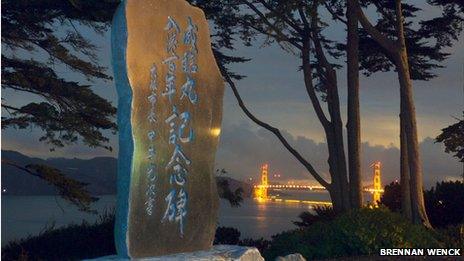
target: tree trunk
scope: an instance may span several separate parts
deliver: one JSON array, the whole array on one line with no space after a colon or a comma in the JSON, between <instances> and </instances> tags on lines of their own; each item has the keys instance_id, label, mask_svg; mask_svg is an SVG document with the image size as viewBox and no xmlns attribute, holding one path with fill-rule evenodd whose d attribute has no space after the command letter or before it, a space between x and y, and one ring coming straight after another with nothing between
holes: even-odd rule
<instances>
[{"instance_id":1,"label":"tree trunk","mask_svg":"<svg viewBox=\"0 0 464 261\"><path fill-rule=\"evenodd\" d=\"M336 76L334 69L326 71L327 83L327 104L330 117L330 122L326 119L318 101L312 81L312 72L309 59L309 42L305 42L302 54L302 63L305 85L318 118L322 125L326 136L329 156L328 161L329 171L331 178L331 182L330 186L326 186L330 194L334 210L339 213L350 209L349 192L349 187L347 179L346 161L343 143L343 128L341 118Z\"/></svg>"},{"instance_id":2,"label":"tree trunk","mask_svg":"<svg viewBox=\"0 0 464 261\"><path fill-rule=\"evenodd\" d=\"M342 211L351 209L350 198L350 190L347 175L346 158L344 149L343 134L343 126L341 118L339 98L337 84L336 72L332 69L326 69L327 87L327 100L328 110L331 117L331 123L332 130L330 135L326 133L329 144L329 138L332 139L331 144L332 150L329 149L329 154L332 159L332 163L337 169L334 174L337 178L338 183L336 184L341 192L342 207Z\"/></svg>"},{"instance_id":3,"label":"tree trunk","mask_svg":"<svg viewBox=\"0 0 464 261\"><path fill-rule=\"evenodd\" d=\"M343 196L340 190L338 189L334 189L335 185L337 182L334 183L333 182L329 188L327 188L331 199L332 205L332 207L335 213L341 213L345 211L346 211L343 207Z\"/></svg>"},{"instance_id":4,"label":"tree trunk","mask_svg":"<svg viewBox=\"0 0 464 261\"><path fill-rule=\"evenodd\" d=\"M396 0L396 10L398 41L400 45L396 60L399 79L401 99L404 103L401 113L404 119L405 133L405 139L407 142L407 151L410 179L410 183L412 219L414 223L425 225L427 227L431 227L430 223L426 214L423 193L422 171L419 152L419 146L417 132L417 127L413 95L412 82L410 76L407 52L404 34L403 19L401 4L401 0Z\"/></svg>"},{"instance_id":5,"label":"tree trunk","mask_svg":"<svg viewBox=\"0 0 464 261\"><path fill-rule=\"evenodd\" d=\"M407 153L407 161L409 169L410 187L410 195L412 219L413 223L423 224L428 227L431 227L425 209L423 194L423 190L422 171L419 152L419 148L414 102L413 103L412 84L409 75L409 71L407 63L407 55L404 50L400 55L400 65L398 69L400 87L402 90L402 99L404 99L404 110L401 112L404 117L404 137L407 142L407 151L401 153Z\"/></svg>"},{"instance_id":6,"label":"tree trunk","mask_svg":"<svg viewBox=\"0 0 464 261\"><path fill-rule=\"evenodd\" d=\"M348 0L346 13L347 21L347 74L348 97L347 120L347 132L348 152L349 172L350 194L350 200L352 208L360 208L362 205L362 191L361 168L361 153L360 149L361 145L360 115L359 100L359 68L358 47L359 43L358 30L358 21L356 9L357 0Z\"/></svg>"},{"instance_id":7,"label":"tree trunk","mask_svg":"<svg viewBox=\"0 0 464 261\"><path fill-rule=\"evenodd\" d=\"M334 163L338 165L338 167L339 187L340 187L342 199L342 211L350 210L352 208L350 200L350 189L347 174L346 156L345 155L343 137L343 126L340 115L340 111L338 109L336 115L337 113L338 120L335 120L333 124L334 126L335 139L334 140L335 149L334 153L336 156L336 162Z\"/></svg>"},{"instance_id":8,"label":"tree trunk","mask_svg":"<svg viewBox=\"0 0 464 261\"><path fill-rule=\"evenodd\" d=\"M400 112L400 174L401 196L401 212L403 216L409 220L412 220L410 189L410 184L409 169L407 151L407 143L405 133L405 128L404 117ZM403 99L401 99L401 111L404 111Z\"/></svg>"},{"instance_id":9,"label":"tree trunk","mask_svg":"<svg viewBox=\"0 0 464 261\"><path fill-rule=\"evenodd\" d=\"M395 0L396 18L397 26L396 24L397 41L395 42L386 37L372 25L362 11L359 5L357 7L359 18L362 25L377 42L387 51L392 55L398 74L400 89L401 108L402 130L404 130L402 136L402 169L406 167L406 161L409 172L409 176L410 180L409 184L411 208L411 220L415 223L421 223L427 227L431 227L430 223L426 214L423 195L422 180L422 172L419 153L419 148L415 110L414 106L412 82L410 76L407 51L405 40L404 25L403 27L404 19L402 13L401 0ZM401 174L406 175L405 170Z\"/></svg>"},{"instance_id":10,"label":"tree trunk","mask_svg":"<svg viewBox=\"0 0 464 261\"><path fill-rule=\"evenodd\" d=\"M343 172L342 167L339 160L340 155L339 155L335 132L332 124L332 128L326 131L327 142L329 155L328 162L329 168L329 172L331 176L331 184L328 190L330 194L333 206L335 212L340 213L350 209L349 204L349 196L347 190L348 185L346 182L346 167L345 170L345 181L343 178Z\"/></svg>"}]
</instances>

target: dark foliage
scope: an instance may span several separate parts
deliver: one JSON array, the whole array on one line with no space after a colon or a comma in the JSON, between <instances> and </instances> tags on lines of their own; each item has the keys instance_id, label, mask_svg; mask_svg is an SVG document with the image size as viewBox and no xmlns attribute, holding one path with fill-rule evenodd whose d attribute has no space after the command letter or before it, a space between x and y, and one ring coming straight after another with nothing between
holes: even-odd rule
<instances>
[{"instance_id":1,"label":"dark foliage","mask_svg":"<svg viewBox=\"0 0 464 261\"><path fill-rule=\"evenodd\" d=\"M112 80L104 67L100 66L97 54L98 48L81 33L85 28L101 34L107 30L118 2L109 0L73 1L67 0L63 1L51 0L28 1L4 0L2 4L2 89L9 94L2 96L2 108L6 111L2 115L2 128L26 129L36 127L44 132L39 141L47 143L51 150L81 141L91 147L101 147L111 150L105 132L114 132L118 129L113 119L117 110L110 102L96 94L93 89L95 82ZM86 184L65 177L59 170L43 165L24 166L19 162L8 163L57 187L60 195L83 210L89 210L89 204L95 200L86 189ZM86 79L80 82L75 81L76 76ZM18 100L17 96L26 97ZM64 72L59 71L65 68Z\"/></svg>"},{"instance_id":2,"label":"dark foliage","mask_svg":"<svg viewBox=\"0 0 464 261\"><path fill-rule=\"evenodd\" d=\"M12 128L23 129L35 127L42 130L44 134L38 140L49 144L51 150L81 141L91 147L101 147L111 150L106 136L109 131L116 132L117 128L113 118L117 110L110 102L96 94L93 89L99 82L112 80L98 59L98 49L82 31L89 29L99 34L106 32L110 27L113 14L120 0L50 0L28 1L4 0L2 4L2 88L11 92L8 98L2 97L2 108L7 112L2 114L2 128ZM222 4L221 1L190 1L204 10L208 20L214 21L213 48L216 58L229 76L238 79L242 77L227 69L228 64L248 61L246 59L225 54L223 50L233 50L233 43L236 32L234 28L237 22L228 15L235 7ZM60 171L46 166L34 166L49 175L34 175L56 186L63 197L82 208L88 210L89 204L94 198L90 197L85 185L61 175L55 175ZM227 184L219 184L222 189L222 195L228 198L233 205L239 205L241 198L241 190L229 191ZM16 93L23 96L27 94L35 97L21 104L12 96ZM32 175L39 173L28 170L31 166L23 166L17 161L13 165ZM74 81L75 74L86 80ZM59 72L63 67L66 72ZM71 77L66 76L71 73Z\"/></svg>"},{"instance_id":3,"label":"dark foliage","mask_svg":"<svg viewBox=\"0 0 464 261\"><path fill-rule=\"evenodd\" d=\"M383 196L382 194L380 203L383 205L388 207L391 211L396 212L400 212L401 210L401 187L399 182L395 181L385 186Z\"/></svg>"},{"instance_id":4,"label":"dark foliage","mask_svg":"<svg viewBox=\"0 0 464 261\"><path fill-rule=\"evenodd\" d=\"M433 227L438 228L445 228L449 226L456 226L464 223L464 209L463 205L464 199L464 183L457 181L444 182L437 183L436 186L424 192L424 196L426 211ZM385 187L385 192L381 200L381 204L387 207L392 211L398 212L401 211L401 189L399 183L392 183Z\"/></svg>"},{"instance_id":5,"label":"dark foliage","mask_svg":"<svg viewBox=\"0 0 464 261\"><path fill-rule=\"evenodd\" d=\"M464 13L464 2L461 0L428 0L426 1L432 4L432 5L441 6L443 7L444 11L446 11L459 12Z\"/></svg>"},{"instance_id":6,"label":"dark foliage","mask_svg":"<svg viewBox=\"0 0 464 261\"><path fill-rule=\"evenodd\" d=\"M241 234L237 229L228 227L219 227L216 232L215 239L215 244L235 244L256 247L268 260L272 260L276 257L298 252L302 254L309 260L317 258L332 258L349 256L376 255L379 248L430 247L464 247L464 225L453 226L435 232L426 230L423 226L411 224L400 216L385 209L364 209L344 214L330 221L319 221L310 226L277 234L270 240L262 239L247 239L239 240ZM114 241L114 214L103 214L99 221L92 225L84 222L80 225L69 225L65 227L56 229L52 227L39 235L8 243L2 250L2 260L78 260L115 254Z\"/></svg>"},{"instance_id":7,"label":"dark foliage","mask_svg":"<svg viewBox=\"0 0 464 261\"><path fill-rule=\"evenodd\" d=\"M99 220L95 224L91 224L84 222L79 225L73 224L60 228L50 227L37 236L30 236L27 238L10 242L2 248L2 260L79 260L117 254L114 245L114 214L109 212L102 215ZM247 246L252 246L258 248L261 252L269 247L270 241L263 239L248 239L240 240L240 231L235 228L227 227L218 227L215 236L214 244L227 244Z\"/></svg>"},{"instance_id":8,"label":"dark foliage","mask_svg":"<svg viewBox=\"0 0 464 261\"><path fill-rule=\"evenodd\" d=\"M240 240L240 236L241 234L239 230L235 228L231 227L218 227L216 230L214 242L215 245L222 244L231 245L235 245L239 244Z\"/></svg>"},{"instance_id":9,"label":"dark foliage","mask_svg":"<svg viewBox=\"0 0 464 261\"><path fill-rule=\"evenodd\" d=\"M458 122L443 129L441 134L436 138L436 142L442 142L445 146L445 152L454 154L454 157L458 158L462 162L464 162L464 119L458 120ZM463 113L463 119L464 117L464 111Z\"/></svg>"},{"instance_id":10,"label":"dark foliage","mask_svg":"<svg viewBox=\"0 0 464 261\"><path fill-rule=\"evenodd\" d=\"M116 131L114 120L116 109L111 103L94 93L90 84L97 80L112 80L106 73L106 68L100 66L97 56L98 48L77 29L76 24L80 29L87 27L99 33L104 32L110 24L113 12L118 4L114 1L56 1L51 0L31 1L2 1L2 70L2 88L15 91L22 95L27 93L35 96L35 101L23 104L3 100L2 107L9 113L2 116L2 128L19 128L38 127L46 133L39 139L51 145L51 149L74 143L81 139L87 146L111 148L107 145L108 140L101 131L105 130ZM90 83L84 84L58 75L56 69L62 66L86 79Z\"/></svg>"},{"instance_id":11,"label":"dark foliage","mask_svg":"<svg viewBox=\"0 0 464 261\"><path fill-rule=\"evenodd\" d=\"M294 253L300 253L308 260L354 256L377 255L379 248L436 247L445 245L435 238L435 234L420 225L414 225L402 218L399 214L391 212L384 208L369 209L367 208L349 212L338 217L331 221L324 221L318 222L306 228L284 232L273 237L270 247L264 253L264 257L268 260L273 260L278 256L283 256Z\"/></svg>"},{"instance_id":12,"label":"dark foliage","mask_svg":"<svg viewBox=\"0 0 464 261\"><path fill-rule=\"evenodd\" d=\"M231 227L217 227L216 231L214 243L215 245L220 244L224 244L237 245L244 246L255 247L262 253L269 248L271 241L267 240L263 238L256 239L246 238L241 240L240 238L241 234L239 230L235 228Z\"/></svg>"},{"instance_id":13,"label":"dark foliage","mask_svg":"<svg viewBox=\"0 0 464 261\"><path fill-rule=\"evenodd\" d=\"M224 179L216 179L217 183L218 191L220 199L221 198L228 200L231 206L234 207L239 207L241 202L243 201L243 197L242 196L243 192L243 188L238 188L234 191L231 190L228 181Z\"/></svg>"},{"instance_id":14,"label":"dark foliage","mask_svg":"<svg viewBox=\"0 0 464 261\"><path fill-rule=\"evenodd\" d=\"M77 206L78 206L79 210L84 211L91 212L90 203L95 202L98 198L93 197L89 194L85 188L88 184L71 179L67 178L62 174L60 170L45 165L35 164L31 164L26 166L27 169L36 173L37 176L46 181L50 184L56 187L60 196L65 199Z\"/></svg>"},{"instance_id":15,"label":"dark foliage","mask_svg":"<svg viewBox=\"0 0 464 261\"><path fill-rule=\"evenodd\" d=\"M458 38L463 29L464 13L460 12L456 6L446 3L446 1L429 1L430 6L442 10L441 16L431 18L427 20L417 20L418 14L421 10L414 5L409 3L402 3L403 15L405 19L405 29L406 45L408 52L411 79L416 80L428 80L437 76L434 72L435 69L443 67L441 63L450 55L444 50L451 46ZM360 54L360 67L367 76L375 72L383 72L390 71L395 69L394 58L390 56L389 52L385 50L363 30L361 30L359 50ZM362 2L364 6L371 6L376 9L379 17L375 25L375 28L392 40L396 40L395 13L395 2L388 0L374 1L366 0Z\"/></svg>"},{"instance_id":16,"label":"dark foliage","mask_svg":"<svg viewBox=\"0 0 464 261\"><path fill-rule=\"evenodd\" d=\"M434 227L443 228L451 225L455 226L459 224L464 224L464 183L459 181L451 182L445 182L437 183L436 186L426 191L424 196L426 209L431 223Z\"/></svg>"},{"instance_id":17,"label":"dark foliage","mask_svg":"<svg viewBox=\"0 0 464 261\"><path fill-rule=\"evenodd\" d=\"M39 178L45 181L56 189L57 194L66 200L78 207L79 210L89 212L95 212L90 209L90 204L98 200L98 198L91 196L90 192L86 188L89 184L68 177L59 169L42 164L29 164L22 166L8 159L2 159L2 163L13 167L31 175Z\"/></svg>"},{"instance_id":18,"label":"dark foliage","mask_svg":"<svg viewBox=\"0 0 464 261\"><path fill-rule=\"evenodd\" d=\"M246 238L239 242L239 245L244 246L256 247L260 252L260 253L264 253L269 247L271 245L271 241L263 238L256 239Z\"/></svg>"},{"instance_id":19,"label":"dark foliage","mask_svg":"<svg viewBox=\"0 0 464 261\"><path fill-rule=\"evenodd\" d=\"M312 225L317 222L324 221L329 221L334 219L337 215L334 211L332 207L322 206L317 206L312 210L316 213L307 212L307 211L301 213L298 217L299 217L301 221L293 221L293 223L297 226L301 228L308 227Z\"/></svg>"},{"instance_id":20,"label":"dark foliage","mask_svg":"<svg viewBox=\"0 0 464 261\"><path fill-rule=\"evenodd\" d=\"M120 0L63 1L51 0L30 1L2 0L2 46L5 50L2 56L2 88L35 95L39 101L23 105L2 103L2 107L10 113L2 119L2 128L13 127L23 129L29 127L37 127L46 132L40 140L50 144L52 149L75 143L81 138L84 143L92 147L103 147L111 149L107 144L108 140L101 131L106 130L116 131L116 126L113 120L116 110L109 102L94 93L90 84L96 80L112 80L106 73L106 68L100 66L97 54L99 49L81 33L86 27L98 33L106 32L111 24L113 14ZM216 58L232 78L241 78L241 76L229 71L226 65L248 61L246 59L225 54L223 50L234 50L233 43L236 33L237 21L230 15L238 8L218 1L194 1L189 1L204 10L207 19L212 21L213 29L212 37L213 50ZM62 66L82 76L89 81L88 85L59 76L56 71L56 66Z\"/></svg>"},{"instance_id":21,"label":"dark foliage","mask_svg":"<svg viewBox=\"0 0 464 261\"><path fill-rule=\"evenodd\" d=\"M384 193L381 198L380 204L388 208L390 211L397 212L401 211L401 186L399 182L394 182L384 187Z\"/></svg>"},{"instance_id":22,"label":"dark foliage","mask_svg":"<svg viewBox=\"0 0 464 261\"><path fill-rule=\"evenodd\" d=\"M90 224L85 222L79 225L74 224L59 228L50 227L39 235L11 242L3 247L1 253L2 260L58 260L79 260L115 254L116 252L114 244L114 215L106 213L101 216L99 221L94 224Z\"/></svg>"},{"instance_id":23,"label":"dark foliage","mask_svg":"<svg viewBox=\"0 0 464 261\"><path fill-rule=\"evenodd\" d=\"M245 45L257 44L265 47L272 44L276 44L289 53L303 59L301 70L306 68L306 88L318 117L326 130L330 128L336 128L336 124L342 120L338 117L339 110L336 75L335 70L340 68L339 62L341 57L346 49L346 45L332 40L327 34L327 28L334 24L334 20L346 22L344 18L346 1L321 1L271 0L261 1L233 0L221 1L220 6L228 9L224 17L212 16L212 21L221 21L224 26L230 25L233 30L224 32L228 33L235 32ZM431 6L436 6L436 10L444 7L442 15L426 20L421 20L418 15L420 9L411 4L403 4L403 10L406 21L405 28L411 77L413 79L427 80L436 76L435 69L442 67L442 62L450 55L444 50L455 42L462 29L463 14L450 6L459 3L452 1L429 1ZM394 58L366 33L361 30L360 54L361 58L361 68L367 74L395 69ZM274 133L281 142L308 170L322 185L328 186L327 182L321 178L311 165L299 152L288 143L277 128L261 120L248 110L232 80L227 80L241 108L250 119L260 126ZM380 18L375 23L378 30L386 35L392 40L396 40L395 15L394 1L386 0L375 1L363 0L361 5L375 8ZM331 117L329 124L319 104L318 96L312 93L315 89L326 103ZM329 12L333 17L319 16L321 12ZM334 90L330 98L327 90ZM196 1L200 3L208 1Z\"/></svg>"},{"instance_id":24,"label":"dark foliage","mask_svg":"<svg viewBox=\"0 0 464 261\"><path fill-rule=\"evenodd\" d=\"M191 4L200 8L204 11L206 18L212 26L211 29L212 49L217 63L224 69L223 72L233 79L241 79L246 76L236 74L228 68L228 65L236 63L241 63L249 61L247 58L234 56L226 53L235 50L234 43L241 35L241 30L239 27L239 22L234 15L239 11L239 5L232 5L226 1L222 0L211 0L207 1L199 0L188 0Z\"/></svg>"},{"instance_id":25,"label":"dark foliage","mask_svg":"<svg viewBox=\"0 0 464 261\"><path fill-rule=\"evenodd\" d=\"M437 231L437 237L440 241L444 242L445 245L450 248L459 248L464 249L464 223L462 223L463 224L449 226L445 228L439 229Z\"/></svg>"},{"instance_id":26,"label":"dark foliage","mask_svg":"<svg viewBox=\"0 0 464 261\"><path fill-rule=\"evenodd\" d=\"M216 178L216 182L218 190L219 197L225 199L229 202L232 207L239 207L241 203L242 201L243 203L243 188L239 187L233 191L230 187L229 182L227 179L222 179L224 178L220 177L228 173L225 169L217 169L216 172L217 177Z\"/></svg>"},{"instance_id":27,"label":"dark foliage","mask_svg":"<svg viewBox=\"0 0 464 261\"><path fill-rule=\"evenodd\" d=\"M262 253L269 248L271 241L267 240L263 238L256 239L246 238L241 240L240 238L241 234L239 230L235 228L231 227L217 227L216 231L214 243L215 245L220 244L224 244L237 245L244 246L255 247Z\"/></svg>"}]
</instances>

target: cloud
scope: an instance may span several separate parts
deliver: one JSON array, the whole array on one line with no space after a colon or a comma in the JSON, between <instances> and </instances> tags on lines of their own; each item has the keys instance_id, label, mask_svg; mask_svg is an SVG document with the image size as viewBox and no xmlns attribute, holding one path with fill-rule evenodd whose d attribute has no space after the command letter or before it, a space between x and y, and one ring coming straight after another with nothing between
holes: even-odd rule
<instances>
[{"instance_id":1,"label":"cloud","mask_svg":"<svg viewBox=\"0 0 464 261\"><path fill-rule=\"evenodd\" d=\"M281 174L283 179L299 180L303 182L316 183L306 170L282 145L271 133L264 129L255 127L244 123L223 128L222 134L216 161L217 168L225 168L231 176L242 180L246 180L251 177L255 179L259 178L259 171L260 165L266 162L270 164L270 172L271 176L276 173ZM458 179L460 175L460 163L449 155L445 153L441 144L437 144L430 138L426 138L420 144L424 175L424 183L427 188L440 180ZM376 161L382 161L382 180L384 184L399 178L399 160L400 152L398 148L394 146L371 145L367 142L362 144L362 159L363 181L366 185L371 184L372 175L370 165ZM326 144L301 136L293 136L287 132L283 131L289 142L294 145L301 153L324 177L328 179L327 149Z\"/></svg>"},{"instance_id":2,"label":"cloud","mask_svg":"<svg viewBox=\"0 0 464 261\"><path fill-rule=\"evenodd\" d=\"M224 168L230 173L231 177L245 181L251 177L255 179L259 178L260 165L266 162L270 164L270 174L281 174L282 180L298 180L302 182L316 184L316 182L302 165L287 151L276 137L266 130L243 121L238 124L225 124L222 129L219 147L216 156L216 168ZM98 156L110 156L117 157L117 143L112 143L115 150L111 152L101 149L94 149L81 145L66 146L53 152L49 152L49 147L45 144L37 142L39 135L37 131L19 131L12 129L2 131L2 149L15 150L30 156L44 158L56 157L79 158L90 158ZM433 139L428 137L420 143L421 156L424 175L424 185L429 187L438 181L460 179L462 169L459 161L445 152L442 144L434 143ZM400 150L395 146L373 145L365 141L362 145L362 168L363 182L367 185L372 183L372 174L370 166L374 161L382 161L382 183L386 184L399 178L399 162ZM327 160L328 156L326 143L317 141L303 136L293 135L283 129L283 134L287 139L314 167L325 179L329 180ZM112 141L116 140L113 136Z\"/></svg>"}]
</instances>

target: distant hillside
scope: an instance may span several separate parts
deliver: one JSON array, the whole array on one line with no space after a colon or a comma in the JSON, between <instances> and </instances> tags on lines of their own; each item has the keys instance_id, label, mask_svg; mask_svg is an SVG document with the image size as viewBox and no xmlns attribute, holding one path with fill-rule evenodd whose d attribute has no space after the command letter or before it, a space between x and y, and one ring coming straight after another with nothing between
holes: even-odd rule
<instances>
[{"instance_id":1,"label":"distant hillside","mask_svg":"<svg viewBox=\"0 0 464 261\"><path fill-rule=\"evenodd\" d=\"M116 187L117 159L110 157L98 157L86 160L82 159L51 158L46 160L37 158L32 158L15 151L8 151L2 150L2 158L15 162L22 165L33 164L45 164L59 169L67 176L83 182L89 183L88 188L91 193L95 195L112 194L116 194ZM7 189L6 194L11 195L55 195L55 188L39 178L32 176L14 167L8 165L2 162L1 170L2 184L2 190Z\"/></svg>"},{"instance_id":2,"label":"distant hillside","mask_svg":"<svg viewBox=\"0 0 464 261\"><path fill-rule=\"evenodd\" d=\"M110 157L98 157L90 159L86 159L50 158L45 160L38 158L32 158L15 151L2 150L2 158L12 161L21 165L34 164L45 164L59 169L67 176L83 182L89 183L88 188L91 193L95 195L116 194L117 159ZM2 192L5 188L7 193L3 192L1 194L14 195L56 195L55 188L44 181L40 179L2 162L1 170L2 186ZM228 177L224 177L229 181L230 188L234 190L239 187L244 188L244 196L247 197L251 195L252 186L243 182Z\"/></svg>"}]
</instances>

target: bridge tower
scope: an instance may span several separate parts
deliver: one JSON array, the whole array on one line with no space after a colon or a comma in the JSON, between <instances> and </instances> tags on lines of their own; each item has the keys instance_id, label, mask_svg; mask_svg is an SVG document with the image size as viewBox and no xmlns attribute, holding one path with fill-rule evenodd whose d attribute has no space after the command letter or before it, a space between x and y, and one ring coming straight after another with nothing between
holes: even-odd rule
<instances>
[{"instance_id":1,"label":"bridge tower","mask_svg":"<svg viewBox=\"0 0 464 261\"><path fill-rule=\"evenodd\" d=\"M379 162L375 162L373 165L373 171L374 169L373 178L373 190L374 188L373 195L373 204L377 206L380 200L382 188L381 183L381 163Z\"/></svg>"},{"instance_id":2,"label":"bridge tower","mask_svg":"<svg viewBox=\"0 0 464 261\"><path fill-rule=\"evenodd\" d=\"M269 167L267 163L265 164L263 164L261 168L261 197L266 199L267 197L268 199L268 189L267 187L269 183L268 182L268 167Z\"/></svg>"}]
</instances>

